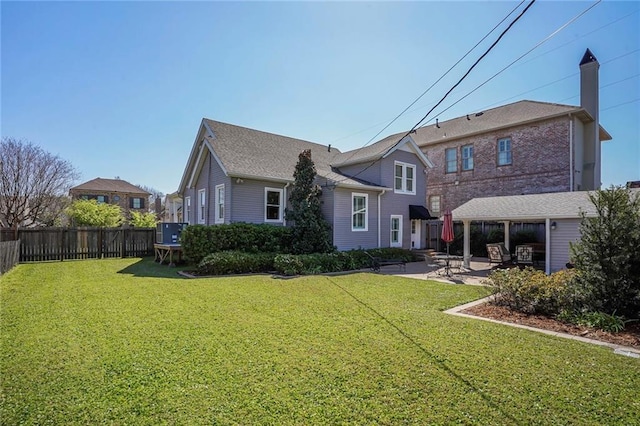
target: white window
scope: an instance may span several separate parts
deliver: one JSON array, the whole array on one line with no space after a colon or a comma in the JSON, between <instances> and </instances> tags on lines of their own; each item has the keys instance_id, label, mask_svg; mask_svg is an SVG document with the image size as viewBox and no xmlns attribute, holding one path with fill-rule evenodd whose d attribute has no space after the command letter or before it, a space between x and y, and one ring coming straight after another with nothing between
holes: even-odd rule
<instances>
[{"instance_id":1,"label":"white window","mask_svg":"<svg viewBox=\"0 0 640 426\"><path fill-rule=\"evenodd\" d=\"M402 215L391 215L390 230L390 247L402 247L402 219L403 219Z\"/></svg>"},{"instance_id":2,"label":"white window","mask_svg":"<svg viewBox=\"0 0 640 426\"><path fill-rule=\"evenodd\" d=\"M191 197L185 197L185 206L184 219L186 223L190 224L191 222Z\"/></svg>"},{"instance_id":3,"label":"white window","mask_svg":"<svg viewBox=\"0 0 640 426\"><path fill-rule=\"evenodd\" d=\"M511 139L509 138L498 139L498 151L497 149L498 155L497 162L498 166L507 165L512 164Z\"/></svg>"},{"instance_id":4,"label":"white window","mask_svg":"<svg viewBox=\"0 0 640 426\"><path fill-rule=\"evenodd\" d=\"M457 170L457 149L455 148L450 148L445 150L445 159L446 167L445 172L448 173L455 173Z\"/></svg>"},{"instance_id":5,"label":"white window","mask_svg":"<svg viewBox=\"0 0 640 426\"><path fill-rule=\"evenodd\" d=\"M206 189L202 189L198 191L198 223L203 224L205 223L206 211Z\"/></svg>"},{"instance_id":6,"label":"white window","mask_svg":"<svg viewBox=\"0 0 640 426\"><path fill-rule=\"evenodd\" d=\"M224 184L215 186L215 223L224 223Z\"/></svg>"},{"instance_id":7,"label":"white window","mask_svg":"<svg viewBox=\"0 0 640 426\"><path fill-rule=\"evenodd\" d=\"M415 174L416 166L411 164L396 161L394 163L395 177L395 181L394 192L397 193L411 194L415 195Z\"/></svg>"},{"instance_id":8,"label":"white window","mask_svg":"<svg viewBox=\"0 0 640 426\"><path fill-rule=\"evenodd\" d=\"M98 195L97 198L96 197L98 203L106 203L108 198L107 196L102 195Z\"/></svg>"},{"instance_id":9,"label":"white window","mask_svg":"<svg viewBox=\"0 0 640 426\"><path fill-rule=\"evenodd\" d=\"M368 206L368 194L352 193L352 231L368 231L368 216L367 212Z\"/></svg>"},{"instance_id":10,"label":"white window","mask_svg":"<svg viewBox=\"0 0 640 426\"><path fill-rule=\"evenodd\" d=\"M429 213L433 216L440 216L441 204L441 199L440 195L433 195L429 197Z\"/></svg>"},{"instance_id":11,"label":"white window","mask_svg":"<svg viewBox=\"0 0 640 426\"><path fill-rule=\"evenodd\" d=\"M473 170L474 167L473 162L473 147L472 145L462 146L462 170Z\"/></svg>"},{"instance_id":12,"label":"white window","mask_svg":"<svg viewBox=\"0 0 640 426\"><path fill-rule=\"evenodd\" d=\"M144 199L142 198L131 198L130 201L130 208L138 209L142 209L145 207L144 204Z\"/></svg>"},{"instance_id":13,"label":"white window","mask_svg":"<svg viewBox=\"0 0 640 426\"><path fill-rule=\"evenodd\" d=\"M283 190L276 188L265 188L265 222L282 222L283 206Z\"/></svg>"}]
</instances>

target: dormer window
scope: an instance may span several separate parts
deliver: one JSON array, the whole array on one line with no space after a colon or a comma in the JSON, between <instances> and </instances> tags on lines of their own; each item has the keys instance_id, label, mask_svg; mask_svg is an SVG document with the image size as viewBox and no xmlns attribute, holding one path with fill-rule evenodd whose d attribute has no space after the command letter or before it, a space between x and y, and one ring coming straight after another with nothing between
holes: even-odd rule
<instances>
[{"instance_id":1,"label":"dormer window","mask_svg":"<svg viewBox=\"0 0 640 426\"><path fill-rule=\"evenodd\" d=\"M415 165L397 161L394 163L395 175L394 192L396 193L416 195L415 185L416 167Z\"/></svg>"}]
</instances>

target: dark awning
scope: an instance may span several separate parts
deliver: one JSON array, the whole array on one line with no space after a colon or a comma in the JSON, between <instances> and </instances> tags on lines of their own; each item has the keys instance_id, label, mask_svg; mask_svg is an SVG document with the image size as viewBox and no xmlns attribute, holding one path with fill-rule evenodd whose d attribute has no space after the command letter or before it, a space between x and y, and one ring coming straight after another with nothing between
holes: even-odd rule
<instances>
[{"instance_id":1,"label":"dark awning","mask_svg":"<svg viewBox=\"0 0 640 426\"><path fill-rule=\"evenodd\" d=\"M434 217L432 217L426 207L418 205L409 205L409 215L411 220L422 220L437 219Z\"/></svg>"}]
</instances>

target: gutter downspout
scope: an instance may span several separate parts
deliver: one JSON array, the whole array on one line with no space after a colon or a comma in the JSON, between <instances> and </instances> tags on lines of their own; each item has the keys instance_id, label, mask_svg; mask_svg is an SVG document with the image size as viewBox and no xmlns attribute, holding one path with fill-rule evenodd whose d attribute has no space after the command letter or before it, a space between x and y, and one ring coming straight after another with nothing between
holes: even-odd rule
<instances>
[{"instance_id":1,"label":"gutter downspout","mask_svg":"<svg viewBox=\"0 0 640 426\"><path fill-rule=\"evenodd\" d=\"M569 113L570 120L569 125L569 151L570 157L569 155L570 169L570 192L574 192L574 169L573 148L574 142L573 137L574 117Z\"/></svg>"},{"instance_id":2,"label":"gutter downspout","mask_svg":"<svg viewBox=\"0 0 640 426\"><path fill-rule=\"evenodd\" d=\"M378 244L378 248L381 248L381 198L386 192L386 190L383 190L378 196L378 215L377 213L378 219Z\"/></svg>"}]
</instances>

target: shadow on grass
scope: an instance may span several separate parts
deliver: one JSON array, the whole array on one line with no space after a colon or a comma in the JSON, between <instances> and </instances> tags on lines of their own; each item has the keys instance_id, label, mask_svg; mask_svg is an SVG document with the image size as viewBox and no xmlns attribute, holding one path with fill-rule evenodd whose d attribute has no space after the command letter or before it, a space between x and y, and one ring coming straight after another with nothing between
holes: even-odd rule
<instances>
[{"instance_id":1,"label":"shadow on grass","mask_svg":"<svg viewBox=\"0 0 640 426\"><path fill-rule=\"evenodd\" d=\"M159 264L150 257L141 259L137 262L117 272L120 274L125 274L140 277L167 278L175 279L178 278L185 278L178 274L178 272L184 270L189 269L189 265L183 264L176 267L170 267L166 264Z\"/></svg>"}]
</instances>

